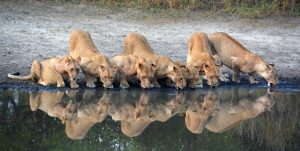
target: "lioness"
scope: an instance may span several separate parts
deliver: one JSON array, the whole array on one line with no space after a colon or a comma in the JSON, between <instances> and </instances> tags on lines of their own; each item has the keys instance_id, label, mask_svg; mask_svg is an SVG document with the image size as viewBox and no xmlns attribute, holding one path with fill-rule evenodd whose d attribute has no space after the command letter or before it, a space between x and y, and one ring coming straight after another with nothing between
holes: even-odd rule
<instances>
[{"instance_id":1,"label":"lioness","mask_svg":"<svg viewBox=\"0 0 300 151\"><path fill-rule=\"evenodd\" d=\"M195 100L191 100L191 102L188 102L188 106L186 110L185 118L185 122L187 129L193 133L199 134L202 133L206 123L209 119L211 115L215 109L217 98L216 94L211 92L208 92L204 97L204 99L199 97L195 98ZM201 98L202 99L204 100L202 102Z\"/></svg>"},{"instance_id":2,"label":"lioness","mask_svg":"<svg viewBox=\"0 0 300 151\"><path fill-rule=\"evenodd\" d=\"M95 87L94 81L93 77L100 77L102 84L103 82L103 87L108 88L112 88L113 86L112 84L116 74L117 69L116 67L112 67L108 58L100 53L92 40L91 36L88 32L81 30L76 30L72 32L71 31L70 39L69 54L74 58L76 58L81 57L81 61L79 61L80 64L84 73L86 82L86 86L91 87Z\"/></svg>"},{"instance_id":3,"label":"lioness","mask_svg":"<svg viewBox=\"0 0 300 151\"><path fill-rule=\"evenodd\" d=\"M71 105L70 101L64 108L62 101L62 99L64 95L64 93L62 92L56 91L58 92L30 92L30 102L29 100L31 110L33 111L37 111L39 109L46 113L50 116L59 118L63 124L67 121L65 120L70 120L74 118L73 114L75 108Z\"/></svg>"},{"instance_id":4,"label":"lioness","mask_svg":"<svg viewBox=\"0 0 300 151\"><path fill-rule=\"evenodd\" d=\"M111 105L110 99L111 97L106 93L105 92L99 100L98 93L99 92L93 91L85 91L81 102L76 105L77 107L76 113L73 119L69 120L66 121L66 125L65 130L68 137L72 139L79 140L84 138L88 132L95 124L100 123L106 118L109 111L110 111Z\"/></svg>"},{"instance_id":5,"label":"lioness","mask_svg":"<svg viewBox=\"0 0 300 151\"><path fill-rule=\"evenodd\" d=\"M248 74L249 76L250 83L255 83L259 82L254 79L254 76L256 73L262 77L267 81L269 85L273 86L276 85L277 81L277 74L274 67L274 64L269 64L260 57L257 55L251 52L243 46L237 41L233 38L227 34L222 32L217 32L217 33L210 34L209 39L215 49L216 52L220 57L223 63L228 67L233 70L234 73L232 79L235 82L240 82L239 77L239 73L242 72Z\"/></svg>"},{"instance_id":6,"label":"lioness","mask_svg":"<svg viewBox=\"0 0 300 151\"><path fill-rule=\"evenodd\" d=\"M137 33L130 33L125 37L124 42L124 48L123 53L127 55L132 55L144 58L146 58L152 61L152 62L156 62L156 67L155 65L154 70L155 78L153 78L153 83L155 87L159 87L159 85L157 81L157 78L165 78L167 77L171 79L176 84L176 88L182 89L186 86L186 82L180 69L180 67L176 66L170 58L165 56L161 56L157 54L153 51L145 37Z\"/></svg>"},{"instance_id":7,"label":"lioness","mask_svg":"<svg viewBox=\"0 0 300 151\"><path fill-rule=\"evenodd\" d=\"M240 100L234 105L232 107L232 102L224 102L219 106L217 111L206 124L205 127L210 131L217 133L221 133L226 131L234 127L240 123L249 119L254 118L268 110L270 110L274 104L274 93L272 92L267 92L266 94L262 96L255 99L253 96L249 96L249 98L244 98Z\"/></svg>"},{"instance_id":8,"label":"lioness","mask_svg":"<svg viewBox=\"0 0 300 151\"><path fill-rule=\"evenodd\" d=\"M139 101L134 104L135 103L126 102L124 103L114 111L110 113L111 116L114 121L120 121L121 123L121 130L126 136L133 137L140 135L148 125L152 123L154 121L149 115L149 113L151 109L151 107L148 102L149 102L147 95L143 94L142 94Z\"/></svg>"},{"instance_id":9,"label":"lioness","mask_svg":"<svg viewBox=\"0 0 300 151\"><path fill-rule=\"evenodd\" d=\"M48 59L41 61L34 60L31 67L31 74L26 76L19 76L11 74L8 74L8 77L13 79L22 80L32 80L39 83L40 84L45 86L55 84L59 87L65 87L64 78L65 77L69 78L70 82L70 87L73 88L77 88L79 87L76 81L80 67L77 61L72 58L72 57L68 56L64 56L62 57L56 57ZM80 56L77 60L81 60Z\"/></svg>"},{"instance_id":10,"label":"lioness","mask_svg":"<svg viewBox=\"0 0 300 151\"><path fill-rule=\"evenodd\" d=\"M187 63L187 67L190 71L194 73L199 74L199 76L204 75L204 79L208 80L207 81L207 84L211 86L217 86L219 83L220 74L219 69L220 65L219 63L213 56L210 44L208 38L206 34L201 32L197 32L197 33L192 34L188 42L188 48ZM201 85L201 82L197 83Z\"/></svg>"},{"instance_id":11,"label":"lioness","mask_svg":"<svg viewBox=\"0 0 300 151\"><path fill-rule=\"evenodd\" d=\"M143 88L147 88L151 87L151 80L152 80L154 76L153 72L152 67L154 64L151 62L146 60L146 59L131 55L118 55L116 56L115 56L110 60L113 65L117 67L118 67L120 75L120 80L119 78L121 88L128 88L129 86L127 79L128 78L133 78L137 77L137 79L139 79L141 83L141 87Z\"/></svg>"}]
</instances>

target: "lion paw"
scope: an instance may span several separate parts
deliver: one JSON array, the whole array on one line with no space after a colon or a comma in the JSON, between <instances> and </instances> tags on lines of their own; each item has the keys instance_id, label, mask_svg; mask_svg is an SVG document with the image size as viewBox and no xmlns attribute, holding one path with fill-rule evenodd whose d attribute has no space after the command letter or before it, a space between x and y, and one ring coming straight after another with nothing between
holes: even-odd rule
<instances>
[{"instance_id":1,"label":"lion paw","mask_svg":"<svg viewBox=\"0 0 300 151\"><path fill-rule=\"evenodd\" d=\"M233 78L232 81L236 83L240 83L240 79L237 78Z\"/></svg>"},{"instance_id":2,"label":"lion paw","mask_svg":"<svg viewBox=\"0 0 300 151\"><path fill-rule=\"evenodd\" d=\"M75 89L79 88L79 85L75 83L76 84L71 84L71 88Z\"/></svg>"},{"instance_id":3,"label":"lion paw","mask_svg":"<svg viewBox=\"0 0 300 151\"><path fill-rule=\"evenodd\" d=\"M90 88L95 88L97 86L92 82L88 82L90 83L86 83L86 86Z\"/></svg>"},{"instance_id":4,"label":"lion paw","mask_svg":"<svg viewBox=\"0 0 300 151\"><path fill-rule=\"evenodd\" d=\"M255 80L250 80L251 85L252 84L256 84L260 82L256 80Z\"/></svg>"},{"instance_id":5,"label":"lion paw","mask_svg":"<svg viewBox=\"0 0 300 151\"><path fill-rule=\"evenodd\" d=\"M129 88L129 84L126 82L127 83L122 83L120 84L120 88L125 89Z\"/></svg>"},{"instance_id":6,"label":"lion paw","mask_svg":"<svg viewBox=\"0 0 300 151\"><path fill-rule=\"evenodd\" d=\"M156 83L157 84L154 84L155 89L156 88L160 88L161 87L160 84Z\"/></svg>"},{"instance_id":7,"label":"lion paw","mask_svg":"<svg viewBox=\"0 0 300 151\"><path fill-rule=\"evenodd\" d=\"M65 83L57 83L57 87L64 87L65 85Z\"/></svg>"},{"instance_id":8,"label":"lion paw","mask_svg":"<svg viewBox=\"0 0 300 151\"><path fill-rule=\"evenodd\" d=\"M219 79L223 82L229 82L229 79L227 77L223 77Z\"/></svg>"}]
</instances>

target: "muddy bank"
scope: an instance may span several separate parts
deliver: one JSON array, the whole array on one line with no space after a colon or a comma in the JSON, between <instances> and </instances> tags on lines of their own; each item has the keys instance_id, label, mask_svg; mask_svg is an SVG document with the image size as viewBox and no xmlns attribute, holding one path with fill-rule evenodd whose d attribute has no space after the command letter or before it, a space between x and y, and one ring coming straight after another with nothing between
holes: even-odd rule
<instances>
[{"instance_id":1,"label":"muddy bank","mask_svg":"<svg viewBox=\"0 0 300 151\"><path fill-rule=\"evenodd\" d=\"M68 3L59 5L52 3L39 2L35 3L25 2L6 2L0 1L0 83L7 82L13 82L6 77L7 73L18 71L23 74L29 73L32 60L37 59L66 54L68 48L69 34L72 30L80 28L90 32L96 45L102 52L108 56L116 55L122 51L123 39L129 32L139 32L145 36L155 51L161 54L170 56L174 60L186 61L187 41L189 37L193 32L200 31L208 33L208 34L219 31L227 32L240 41L249 49L265 58L269 63L274 63L281 79L283 83L299 83L300 66L300 18L286 17L280 17L256 20L244 19L237 19L233 17L216 17L204 18L200 16L194 16L186 18L171 18L147 17L143 18L139 13L133 12L115 12L111 10L102 9L95 6L72 4Z\"/></svg>"}]
</instances>

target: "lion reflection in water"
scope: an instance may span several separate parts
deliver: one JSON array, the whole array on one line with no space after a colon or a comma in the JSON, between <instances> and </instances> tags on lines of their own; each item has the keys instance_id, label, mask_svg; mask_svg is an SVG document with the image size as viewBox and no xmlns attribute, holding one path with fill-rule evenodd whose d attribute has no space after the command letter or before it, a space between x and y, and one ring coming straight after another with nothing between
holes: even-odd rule
<instances>
[{"instance_id":1,"label":"lion reflection in water","mask_svg":"<svg viewBox=\"0 0 300 151\"><path fill-rule=\"evenodd\" d=\"M248 119L256 117L265 111L271 108L274 103L273 96L273 92L267 92L266 94L255 97L250 95L239 95L237 90L229 91L225 90L221 93L212 90L206 91L192 91L171 93L153 92L147 92L133 91L129 94L128 91L102 91L98 92L94 90L87 90L82 94L76 94L76 91L72 91L71 93L57 92L30 93L30 106L33 112L39 109L51 116L60 119L65 126L65 130L68 137L72 139L79 140L84 138L88 132L95 124L103 122L108 115L115 121L120 121L122 133L130 137L138 136L153 122L165 122L177 115L185 115L185 123L187 130L193 133L198 134L202 133L205 128L213 132L219 133L223 132Z\"/></svg>"}]
</instances>

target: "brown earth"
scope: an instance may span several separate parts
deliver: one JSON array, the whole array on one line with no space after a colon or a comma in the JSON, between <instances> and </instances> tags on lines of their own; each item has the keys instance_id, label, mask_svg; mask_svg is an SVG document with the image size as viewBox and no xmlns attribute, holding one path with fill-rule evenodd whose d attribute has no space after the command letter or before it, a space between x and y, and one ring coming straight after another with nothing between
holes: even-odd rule
<instances>
[{"instance_id":1,"label":"brown earth","mask_svg":"<svg viewBox=\"0 0 300 151\"><path fill-rule=\"evenodd\" d=\"M295 79L299 81L300 69L300 17L276 17L261 19L242 19L234 17L224 17L220 16L206 17L199 15L178 18L170 17L148 16L134 11L116 11L104 9L93 5L66 3L62 4L41 2L12 2L0 1L0 83L9 81L6 74L18 71L22 74L29 74L31 63L34 59L42 59L48 57L66 54L68 49L69 33L75 29L83 29L90 32L96 45L102 52L108 56L116 55L122 51L123 39L129 32L138 32L145 36L154 50L161 54L170 56L172 59L177 60L185 61L187 50L187 42L189 37L193 32L202 31L208 34L220 31L227 32L238 40L248 48L261 56L271 63L275 63L276 68L280 77L287 80Z\"/></svg>"}]
</instances>

